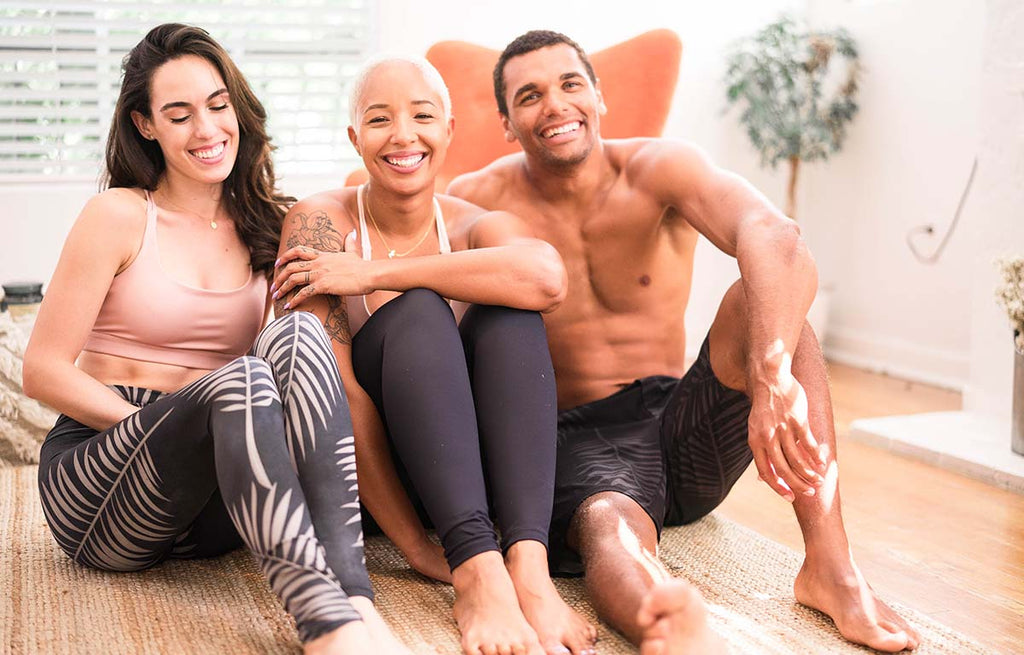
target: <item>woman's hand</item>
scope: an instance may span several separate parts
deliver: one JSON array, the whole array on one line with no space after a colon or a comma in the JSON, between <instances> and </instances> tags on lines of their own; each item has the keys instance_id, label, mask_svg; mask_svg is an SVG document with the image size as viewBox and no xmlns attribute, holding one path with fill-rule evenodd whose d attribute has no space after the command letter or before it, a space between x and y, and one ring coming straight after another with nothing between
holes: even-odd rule
<instances>
[{"instance_id":1,"label":"woman's hand","mask_svg":"<svg viewBox=\"0 0 1024 655\"><path fill-rule=\"evenodd\" d=\"M431 540L424 534L414 547L403 551L403 554L411 566L418 572L427 577L447 583L452 583L452 575L442 547Z\"/></svg>"},{"instance_id":2,"label":"woman's hand","mask_svg":"<svg viewBox=\"0 0 1024 655\"><path fill-rule=\"evenodd\" d=\"M354 231L348 235L344 252L323 252L307 246L297 246L285 251L275 264L276 272L272 288L274 300L295 293L285 305L285 309L293 309L311 297L318 294L344 296L368 294L375 290L370 282L373 263L365 261L356 252Z\"/></svg>"}]
</instances>

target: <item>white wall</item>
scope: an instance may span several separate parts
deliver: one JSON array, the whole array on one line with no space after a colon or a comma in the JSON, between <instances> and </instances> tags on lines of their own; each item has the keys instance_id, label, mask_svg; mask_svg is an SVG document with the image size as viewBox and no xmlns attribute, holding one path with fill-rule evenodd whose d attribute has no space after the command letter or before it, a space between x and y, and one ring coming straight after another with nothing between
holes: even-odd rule
<instances>
[{"instance_id":1,"label":"white wall","mask_svg":"<svg viewBox=\"0 0 1024 655\"><path fill-rule=\"evenodd\" d=\"M1024 38L1024 8L1018 0L988 0L989 17L985 40L981 93L982 106L978 200L965 215L965 220L978 227L970 232L971 254L965 274L971 290L970 321L971 335L969 384L965 390L965 409L1009 419L1011 412L1013 375L1011 334L1005 312L995 304L993 291L1000 278L992 264L994 257L1011 254L1024 257Z\"/></svg>"},{"instance_id":2,"label":"white wall","mask_svg":"<svg viewBox=\"0 0 1024 655\"><path fill-rule=\"evenodd\" d=\"M938 234L919 243L930 254L950 223L979 146L980 82L985 6L973 0L881 0L875 1L809 0L809 17L814 25L846 27L858 40L864 69L860 97L861 110L852 126L845 149L828 164L807 166L801 197L807 237L818 261L822 282L834 287L833 309L826 347L829 357L960 388L969 374L971 279L965 273L971 260L970 235L983 227L966 212L940 260L932 266L917 262L905 242L908 231L921 224L934 223ZM979 188L975 184L967 208L979 203Z\"/></svg>"}]
</instances>

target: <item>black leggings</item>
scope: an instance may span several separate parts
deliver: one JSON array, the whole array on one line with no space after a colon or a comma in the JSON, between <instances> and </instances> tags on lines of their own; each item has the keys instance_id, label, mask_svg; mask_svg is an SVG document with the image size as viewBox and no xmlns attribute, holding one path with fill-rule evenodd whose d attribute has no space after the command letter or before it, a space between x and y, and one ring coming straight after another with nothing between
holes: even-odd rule
<instances>
[{"instance_id":1,"label":"black leggings","mask_svg":"<svg viewBox=\"0 0 1024 655\"><path fill-rule=\"evenodd\" d=\"M347 598L351 595L373 596L364 563L351 421L331 347L320 323L311 313L297 312L274 321L261 332L250 356L244 356L171 394L118 385L114 390L141 409L102 433L62 415L42 446L39 485L45 517L59 546L78 563L109 571L138 571L170 557L190 558L217 555L245 544L255 555L270 584L296 622L301 640L307 641L360 617Z\"/></svg>"},{"instance_id":2,"label":"black leggings","mask_svg":"<svg viewBox=\"0 0 1024 655\"><path fill-rule=\"evenodd\" d=\"M553 371L542 318L535 312L492 306L471 306L458 326L449 305L433 291L414 288L379 308L352 340L352 357L357 380L372 398L384 422L402 479L415 502L418 497L437 530L452 570L474 555L499 548L489 508L501 530L502 550L525 538L547 544L554 485L556 396Z\"/></svg>"}]
</instances>

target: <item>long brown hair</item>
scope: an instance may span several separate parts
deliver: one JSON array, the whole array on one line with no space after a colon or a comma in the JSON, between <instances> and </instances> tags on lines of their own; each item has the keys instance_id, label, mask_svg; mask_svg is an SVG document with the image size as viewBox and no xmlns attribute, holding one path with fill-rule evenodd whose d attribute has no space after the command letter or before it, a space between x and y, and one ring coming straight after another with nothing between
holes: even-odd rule
<instances>
[{"instance_id":1,"label":"long brown hair","mask_svg":"<svg viewBox=\"0 0 1024 655\"><path fill-rule=\"evenodd\" d=\"M166 167L159 143L142 138L130 117L134 110L151 119L150 83L155 70L169 61L188 55L201 57L215 67L225 82L239 123L239 145L234 167L224 183L224 201L242 239L250 252L252 269L266 273L272 271L287 205L296 199L277 193L271 153L274 149L265 130L266 111L226 51L202 28L170 23L155 27L126 56L122 62L123 78L106 146L105 169L101 183L103 188L130 187L154 191Z\"/></svg>"}]
</instances>

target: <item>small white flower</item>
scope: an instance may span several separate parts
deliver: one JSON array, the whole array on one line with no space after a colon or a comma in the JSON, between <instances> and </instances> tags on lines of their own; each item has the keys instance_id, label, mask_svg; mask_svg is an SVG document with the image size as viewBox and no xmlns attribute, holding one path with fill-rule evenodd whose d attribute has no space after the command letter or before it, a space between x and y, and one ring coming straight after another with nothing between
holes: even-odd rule
<instances>
[{"instance_id":1,"label":"small white flower","mask_svg":"<svg viewBox=\"0 0 1024 655\"><path fill-rule=\"evenodd\" d=\"M1024 256L999 258L996 262L1004 280L996 289L996 300L1007 312L1010 323L1015 335L1015 346L1018 352L1024 353Z\"/></svg>"}]
</instances>

